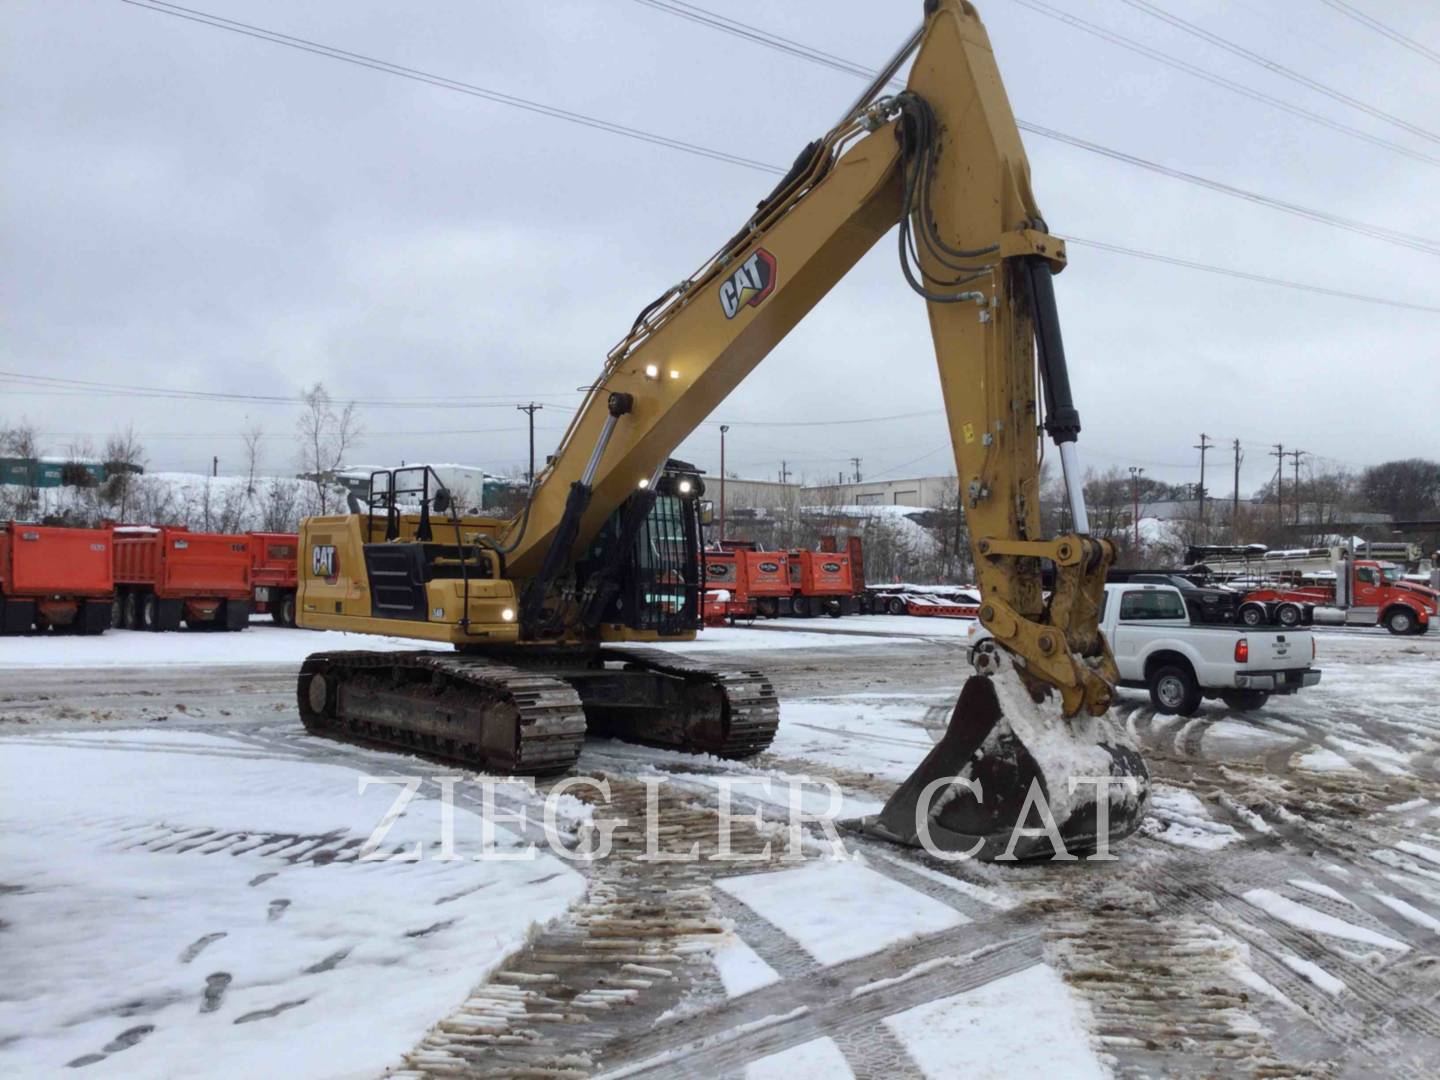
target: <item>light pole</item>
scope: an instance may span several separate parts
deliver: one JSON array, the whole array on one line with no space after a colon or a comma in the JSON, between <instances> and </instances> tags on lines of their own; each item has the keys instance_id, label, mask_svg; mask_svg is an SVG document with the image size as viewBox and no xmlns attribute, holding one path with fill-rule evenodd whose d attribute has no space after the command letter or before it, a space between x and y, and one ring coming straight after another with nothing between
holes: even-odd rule
<instances>
[{"instance_id":1,"label":"light pole","mask_svg":"<svg viewBox=\"0 0 1440 1080\"><path fill-rule=\"evenodd\" d=\"M725 437L730 425L721 424L719 429L721 438L720 457L720 508L719 539L723 542L725 538L726 524L726 502L725 498L726 486Z\"/></svg>"},{"instance_id":2,"label":"light pole","mask_svg":"<svg viewBox=\"0 0 1440 1080\"><path fill-rule=\"evenodd\" d=\"M1138 558L1140 548L1139 511L1138 488L1138 482L1145 469L1131 465L1129 469L1132 479L1132 517L1135 553Z\"/></svg>"}]
</instances>

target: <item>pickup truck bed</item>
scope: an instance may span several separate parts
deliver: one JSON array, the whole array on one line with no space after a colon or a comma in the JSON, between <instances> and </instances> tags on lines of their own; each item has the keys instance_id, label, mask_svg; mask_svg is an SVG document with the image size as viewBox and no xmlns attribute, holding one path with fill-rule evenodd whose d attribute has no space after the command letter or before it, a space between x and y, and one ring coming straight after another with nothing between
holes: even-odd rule
<instances>
[{"instance_id":1,"label":"pickup truck bed","mask_svg":"<svg viewBox=\"0 0 1440 1080\"><path fill-rule=\"evenodd\" d=\"M1271 694L1290 694L1320 682L1320 672L1311 666L1315 656L1314 633L1304 627L1255 627L1192 623L1179 590L1169 586L1125 583L1107 585L1100 626L1113 651L1123 686L1149 689L1154 708L1163 713L1194 714L1204 698L1220 698L1237 710L1247 711L1262 706Z\"/></svg>"}]
</instances>

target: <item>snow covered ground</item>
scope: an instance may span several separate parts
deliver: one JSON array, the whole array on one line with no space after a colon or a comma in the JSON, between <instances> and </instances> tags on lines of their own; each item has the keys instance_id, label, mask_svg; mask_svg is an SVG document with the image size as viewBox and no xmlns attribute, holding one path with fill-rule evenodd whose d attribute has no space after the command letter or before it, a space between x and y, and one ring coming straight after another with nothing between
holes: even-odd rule
<instances>
[{"instance_id":1,"label":"snow covered ground","mask_svg":"<svg viewBox=\"0 0 1440 1080\"><path fill-rule=\"evenodd\" d=\"M0 692L0 1074L47 1075L74 1061L98 1075L422 1075L505 1069L636 1076L1048 1076L1356 1073L1428 1075L1440 1053L1433 973L1440 961L1440 633L1413 639L1351 629L1320 637L1321 685L1246 715L1207 701L1194 718L1157 716L1143 693L1123 692L1117 715L1148 754L1154 781L1150 819L1109 864L943 865L845 832L848 862L813 844L803 863L782 861L788 780L805 775L839 784L847 815L873 811L936 742L964 676L963 622L876 617L707 631L690 649L770 671L782 698L782 729L767 754L725 763L592 738L580 771L610 780L616 804L594 806L594 819L633 817L646 803L641 781L662 783L665 850L701 844L696 865L647 862L633 839L613 868L570 865L548 855L524 862L362 863L354 855L396 788L357 789L360 774L454 772L404 756L308 739L293 718L293 663L319 648L393 647L381 640L256 626L242 635L136 634L0 640L0 664L11 672ZM776 850L745 866L709 860L722 781L739 780L739 814L759 814L740 846ZM435 841L439 809L428 783L385 844ZM480 824L473 802L455 807L462 852ZM819 787L805 789L807 811L825 802Z\"/></svg>"},{"instance_id":2,"label":"snow covered ground","mask_svg":"<svg viewBox=\"0 0 1440 1080\"><path fill-rule=\"evenodd\" d=\"M96 1076L368 1076L406 1051L541 922L559 916L584 888L581 876L545 853L530 861L435 861L439 803L422 800L394 824L379 854L421 843L426 856L418 861L362 861L357 855L395 797L396 787L373 786L361 794L353 771L259 754L244 742L207 735L155 730L114 735L47 735L3 745L6 791L0 807L0 868L5 890L0 946L7 957L0 998L0 1074L51 1075L81 1064ZM456 848L479 844L480 819L457 807ZM498 846L515 850L518 839L500 827Z\"/></svg>"}]
</instances>

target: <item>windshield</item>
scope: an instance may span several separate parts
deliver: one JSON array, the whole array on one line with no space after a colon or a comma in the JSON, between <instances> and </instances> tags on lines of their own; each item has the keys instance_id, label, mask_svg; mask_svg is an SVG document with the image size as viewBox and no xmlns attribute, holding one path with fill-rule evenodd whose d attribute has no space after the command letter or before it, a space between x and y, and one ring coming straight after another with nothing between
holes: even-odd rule
<instances>
[{"instance_id":1,"label":"windshield","mask_svg":"<svg viewBox=\"0 0 1440 1080\"><path fill-rule=\"evenodd\" d=\"M1381 567L1381 572L1383 579L1386 584L1393 584L1403 580L1403 570L1397 566Z\"/></svg>"}]
</instances>

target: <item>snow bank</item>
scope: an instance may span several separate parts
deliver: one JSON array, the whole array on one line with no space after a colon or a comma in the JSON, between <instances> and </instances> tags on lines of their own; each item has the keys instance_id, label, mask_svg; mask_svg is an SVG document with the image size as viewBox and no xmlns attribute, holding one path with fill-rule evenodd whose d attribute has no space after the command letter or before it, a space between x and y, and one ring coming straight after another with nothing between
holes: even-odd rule
<instances>
[{"instance_id":1,"label":"snow bank","mask_svg":"<svg viewBox=\"0 0 1440 1080\"><path fill-rule=\"evenodd\" d=\"M378 785L359 795L355 771L263 755L243 742L190 733L124 733L0 741L0 767L8 786L0 808L0 860L8 890L0 894L6 961L0 992L0 1074L55 1075L68 1063L90 1062L86 1075L173 1076L375 1075L394 1062L526 938L531 926L559 915L583 891L583 879L549 854L526 861L435 861L440 805L418 798L394 825L382 850L422 843L427 856L420 862L358 862L357 849L385 814L399 788ZM480 819L455 807L456 850L466 856L480 850ZM498 846L515 850L516 837L498 827Z\"/></svg>"}]
</instances>

